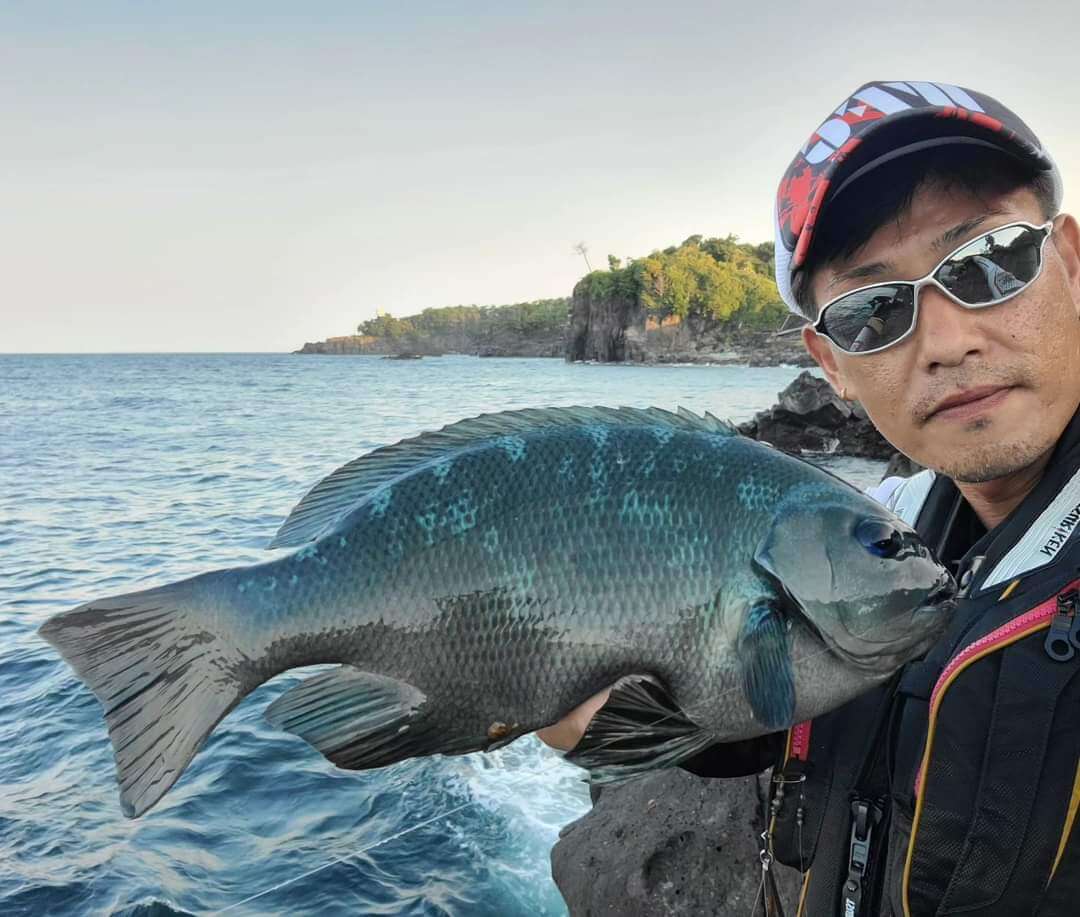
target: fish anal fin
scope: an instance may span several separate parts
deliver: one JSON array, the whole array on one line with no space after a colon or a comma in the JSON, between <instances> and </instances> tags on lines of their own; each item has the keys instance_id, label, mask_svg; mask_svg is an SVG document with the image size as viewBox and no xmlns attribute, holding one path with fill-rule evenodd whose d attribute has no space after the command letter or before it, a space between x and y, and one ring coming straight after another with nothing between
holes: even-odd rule
<instances>
[{"instance_id":1,"label":"fish anal fin","mask_svg":"<svg viewBox=\"0 0 1080 917\"><path fill-rule=\"evenodd\" d=\"M616 682L608 699L591 721L582 739L566 756L567 760L590 771L590 781L595 784L618 782L635 776L675 765L697 753L715 741L715 737L690 720L656 678L646 675L629 675Z\"/></svg>"},{"instance_id":2,"label":"fish anal fin","mask_svg":"<svg viewBox=\"0 0 1080 917\"><path fill-rule=\"evenodd\" d=\"M337 766L345 769L360 770L382 767L408 758L433 754L458 754L481 749L484 744L448 734L432 715L425 694L414 686L402 681L344 665L312 677L287 691L268 708L265 717L272 725L301 737Z\"/></svg>"}]
</instances>

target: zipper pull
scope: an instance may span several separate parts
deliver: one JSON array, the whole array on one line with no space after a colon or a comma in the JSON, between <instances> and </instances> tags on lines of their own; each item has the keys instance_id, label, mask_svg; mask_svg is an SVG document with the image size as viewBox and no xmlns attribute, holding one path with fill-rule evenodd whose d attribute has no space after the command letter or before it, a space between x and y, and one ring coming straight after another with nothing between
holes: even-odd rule
<instances>
[{"instance_id":1,"label":"zipper pull","mask_svg":"<svg viewBox=\"0 0 1080 917\"><path fill-rule=\"evenodd\" d=\"M1058 596L1058 608L1061 609L1063 602L1071 609L1073 619L1070 628L1069 640L1073 647L1080 649L1080 612L1080 590L1074 587Z\"/></svg>"},{"instance_id":2,"label":"zipper pull","mask_svg":"<svg viewBox=\"0 0 1080 917\"><path fill-rule=\"evenodd\" d=\"M852 827L848 855L849 872L841 891L840 917L859 917L863 894L863 883L869 864L874 829L882 817L882 808L870 800L855 796L851 803Z\"/></svg>"},{"instance_id":3,"label":"zipper pull","mask_svg":"<svg viewBox=\"0 0 1080 917\"><path fill-rule=\"evenodd\" d=\"M1074 588L1058 595L1056 600L1057 608L1044 642L1045 652L1054 660L1063 662L1072 659L1075 654L1075 647L1080 648L1080 620L1077 616L1078 591Z\"/></svg>"}]
</instances>

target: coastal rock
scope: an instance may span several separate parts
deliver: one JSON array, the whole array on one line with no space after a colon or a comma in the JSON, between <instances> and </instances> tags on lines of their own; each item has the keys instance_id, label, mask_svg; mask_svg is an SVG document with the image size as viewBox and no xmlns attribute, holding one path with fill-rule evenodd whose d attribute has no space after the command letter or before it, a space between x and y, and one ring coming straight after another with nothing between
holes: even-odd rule
<instances>
[{"instance_id":1,"label":"coastal rock","mask_svg":"<svg viewBox=\"0 0 1080 917\"><path fill-rule=\"evenodd\" d=\"M652 917L656 915L748 915L760 884L759 835L763 828L762 801L768 791L768 775L725 779L703 779L676 768L604 788L590 812L564 828L552 852L552 874L572 917ZM799 874L776 863L774 867L787 913L794 913L799 891Z\"/></svg>"},{"instance_id":2,"label":"coastal rock","mask_svg":"<svg viewBox=\"0 0 1080 917\"><path fill-rule=\"evenodd\" d=\"M645 339L645 311L636 294L605 286L594 280L595 273L584 278L575 285L572 296L566 347L566 360L573 361L618 362L642 362L646 360Z\"/></svg>"},{"instance_id":3,"label":"coastal rock","mask_svg":"<svg viewBox=\"0 0 1080 917\"><path fill-rule=\"evenodd\" d=\"M882 478L894 476L905 477L909 477L923 470L923 466L909 458L902 453L896 452L891 457Z\"/></svg>"},{"instance_id":4,"label":"coastal rock","mask_svg":"<svg viewBox=\"0 0 1080 917\"><path fill-rule=\"evenodd\" d=\"M896 451L876 430L860 405L846 402L839 398L826 380L803 371L786 389L779 393L777 404L738 427L742 433L791 453L812 452L847 455L888 461Z\"/></svg>"},{"instance_id":5,"label":"coastal rock","mask_svg":"<svg viewBox=\"0 0 1080 917\"><path fill-rule=\"evenodd\" d=\"M685 318L669 316L660 320L648 314L635 290L622 290L604 282L605 274L595 273L584 278L575 286L572 298L565 357L569 361L617 362L642 362L652 364L690 363L720 365L773 366L783 364L810 366L813 362L797 336L776 336L773 332L741 328L692 313Z\"/></svg>"}]
</instances>

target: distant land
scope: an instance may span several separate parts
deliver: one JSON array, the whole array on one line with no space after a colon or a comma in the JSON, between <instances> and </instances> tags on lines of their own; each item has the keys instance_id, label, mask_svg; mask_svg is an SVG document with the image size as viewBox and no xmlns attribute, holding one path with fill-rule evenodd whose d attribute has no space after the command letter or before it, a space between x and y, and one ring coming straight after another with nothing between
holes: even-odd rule
<instances>
[{"instance_id":1,"label":"distant land","mask_svg":"<svg viewBox=\"0 0 1080 917\"><path fill-rule=\"evenodd\" d=\"M421 313L400 318L381 311L373 319L360 323L355 334L306 343L297 354L366 354L392 357L431 356L452 353L507 357L558 357L574 361L657 363L780 364L811 365L797 335L774 337L787 315L773 280L773 243L742 244L733 236L710 238L694 235L680 244L625 263L609 254L607 270L590 271L575 286L570 297L489 306L465 305L425 309Z\"/></svg>"}]
</instances>

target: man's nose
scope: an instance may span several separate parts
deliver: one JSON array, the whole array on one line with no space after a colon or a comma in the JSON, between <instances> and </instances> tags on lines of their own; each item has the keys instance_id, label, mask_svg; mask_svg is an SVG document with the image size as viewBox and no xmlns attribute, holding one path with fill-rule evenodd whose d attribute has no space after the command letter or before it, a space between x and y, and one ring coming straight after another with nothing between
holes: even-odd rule
<instances>
[{"instance_id":1,"label":"man's nose","mask_svg":"<svg viewBox=\"0 0 1080 917\"><path fill-rule=\"evenodd\" d=\"M920 290L918 326L915 330L921 365L931 370L939 366L957 366L968 357L978 354L986 343L980 327L978 310L967 309L956 303L935 287L927 285Z\"/></svg>"}]
</instances>

